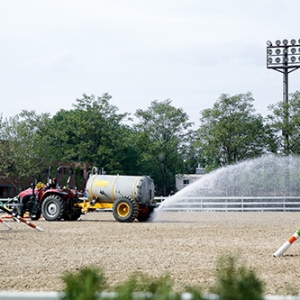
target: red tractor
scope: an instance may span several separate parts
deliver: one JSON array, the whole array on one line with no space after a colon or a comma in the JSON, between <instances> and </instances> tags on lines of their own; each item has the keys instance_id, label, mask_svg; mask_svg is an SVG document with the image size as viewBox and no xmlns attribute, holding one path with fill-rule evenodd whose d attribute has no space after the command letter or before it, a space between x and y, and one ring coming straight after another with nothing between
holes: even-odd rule
<instances>
[{"instance_id":1,"label":"red tractor","mask_svg":"<svg viewBox=\"0 0 300 300\"><path fill-rule=\"evenodd\" d=\"M57 177L52 179L50 177L51 168L49 168L49 173L48 184L44 186L36 186L32 184L31 188L29 188L21 192L18 196L18 202L13 209L13 213L20 215L22 217L27 210L32 220L38 220L42 216L49 221L57 221L63 219L67 221L77 220L80 216L82 212L80 207L76 207L76 204L80 202L79 198L80 194L75 190L68 187L73 173L71 169L69 169L69 175L66 186L62 188L59 185L56 178L58 178L60 170L67 167L58 167L56 173Z\"/></svg>"}]
</instances>

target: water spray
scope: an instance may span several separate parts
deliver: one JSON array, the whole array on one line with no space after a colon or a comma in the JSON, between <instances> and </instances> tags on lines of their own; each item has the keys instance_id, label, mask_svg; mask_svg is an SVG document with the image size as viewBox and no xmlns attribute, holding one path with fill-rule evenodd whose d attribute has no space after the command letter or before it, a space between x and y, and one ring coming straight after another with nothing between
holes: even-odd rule
<instances>
[{"instance_id":1,"label":"water spray","mask_svg":"<svg viewBox=\"0 0 300 300\"><path fill-rule=\"evenodd\" d=\"M290 247L292 243L298 239L300 235L300 229L299 229L288 239L289 240L285 242L273 255L273 257L277 257L284 254L286 250Z\"/></svg>"}]
</instances>

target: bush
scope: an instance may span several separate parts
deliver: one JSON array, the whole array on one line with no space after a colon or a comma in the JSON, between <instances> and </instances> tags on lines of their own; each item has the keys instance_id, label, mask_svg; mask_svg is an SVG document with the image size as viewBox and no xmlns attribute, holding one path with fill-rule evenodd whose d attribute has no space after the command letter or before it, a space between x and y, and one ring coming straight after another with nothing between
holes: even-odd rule
<instances>
[{"instance_id":1,"label":"bush","mask_svg":"<svg viewBox=\"0 0 300 300\"><path fill-rule=\"evenodd\" d=\"M256 276L253 270L248 270L244 264L237 268L237 258L230 256L221 256L219 259L217 264L216 281L215 285L212 288L212 292L218 295L220 300L263 300L263 284Z\"/></svg>"},{"instance_id":2,"label":"bush","mask_svg":"<svg viewBox=\"0 0 300 300\"><path fill-rule=\"evenodd\" d=\"M60 299L65 300L94 300L98 299L96 292L102 292L106 287L106 280L103 271L97 268L91 267L86 267L79 270L78 273L74 274L70 272L65 273L62 278L66 286L64 290L65 295Z\"/></svg>"},{"instance_id":3,"label":"bush","mask_svg":"<svg viewBox=\"0 0 300 300\"><path fill-rule=\"evenodd\" d=\"M215 284L211 287L211 292L219 296L219 300L263 300L263 284L256 276L253 270L247 269L245 265L237 266L237 258L230 256L221 256L217 263L216 280ZM128 279L112 288L114 294L107 295L107 299L130 300L134 297L135 300L143 299L152 300L176 300L183 299L181 293L175 293L172 289L173 283L169 275L165 275L158 278L153 278L141 273L133 273ZM85 267L74 274L68 272L62 277L65 284L64 295L61 300L93 300L100 299L100 293L107 289L106 279L101 269ZM200 287L187 287L184 299L195 300L203 300Z\"/></svg>"}]
</instances>

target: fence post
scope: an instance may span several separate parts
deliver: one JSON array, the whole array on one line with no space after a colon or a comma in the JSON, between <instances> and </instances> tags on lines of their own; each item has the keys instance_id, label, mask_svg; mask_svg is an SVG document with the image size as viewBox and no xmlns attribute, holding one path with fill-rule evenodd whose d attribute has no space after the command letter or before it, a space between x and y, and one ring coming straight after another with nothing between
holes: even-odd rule
<instances>
[{"instance_id":1,"label":"fence post","mask_svg":"<svg viewBox=\"0 0 300 300\"><path fill-rule=\"evenodd\" d=\"M244 209L243 211L244 206L243 195L242 197L241 199L242 211L243 213Z\"/></svg>"}]
</instances>

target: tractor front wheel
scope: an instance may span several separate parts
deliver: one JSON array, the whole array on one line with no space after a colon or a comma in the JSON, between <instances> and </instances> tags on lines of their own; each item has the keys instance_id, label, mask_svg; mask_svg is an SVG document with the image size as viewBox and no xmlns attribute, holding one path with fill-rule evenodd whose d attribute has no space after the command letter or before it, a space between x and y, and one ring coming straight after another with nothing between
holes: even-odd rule
<instances>
[{"instance_id":1,"label":"tractor front wheel","mask_svg":"<svg viewBox=\"0 0 300 300\"><path fill-rule=\"evenodd\" d=\"M62 199L57 195L50 195L43 201L42 208L42 213L44 218L49 221L56 221L61 220L65 212L65 201Z\"/></svg>"},{"instance_id":2,"label":"tractor front wheel","mask_svg":"<svg viewBox=\"0 0 300 300\"><path fill-rule=\"evenodd\" d=\"M29 211L29 215L32 221L33 220L39 220L39 219L41 216L41 209L40 202L36 201L32 203L34 204L32 205L31 206L31 207Z\"/></svg>"},{"instance_id":3,"label":"tractor front wheel","mask_svg":"<svg viewBox=\"0 0 300 300\"><path fill-rule=\"evenodd\" d=\"M30 211L29 213L29 217L30 215L31 220L39 220L39 219L41 216L41 210L36 211L38 212L34 212Z\"/></svg>"},{"instance_id":4,"label":"tractor front wheel","mask_svg":"<svg viewBox=\"0 0 300 300\"><path fill-rule=\"evenodd\" d=\"M121 197L114 202L113 209L113 215L116 220L120 222L133 222L137 217L139 212L138 210L138 206L137 202L133 199L129 197Z\"/></svg>"},{"instance_id":5,"label":"tractor front wheel","mask_svg":"<svg viewBox=\"0 0 300 300\"><path fill-rule=\"evenodd\" d=\"M14 206L12 211L13 215L17 216L18 215L21 217L25 216L24 215L22 208L18 205L17 205L15 206Z\"/></svg>"}]
</instances>

